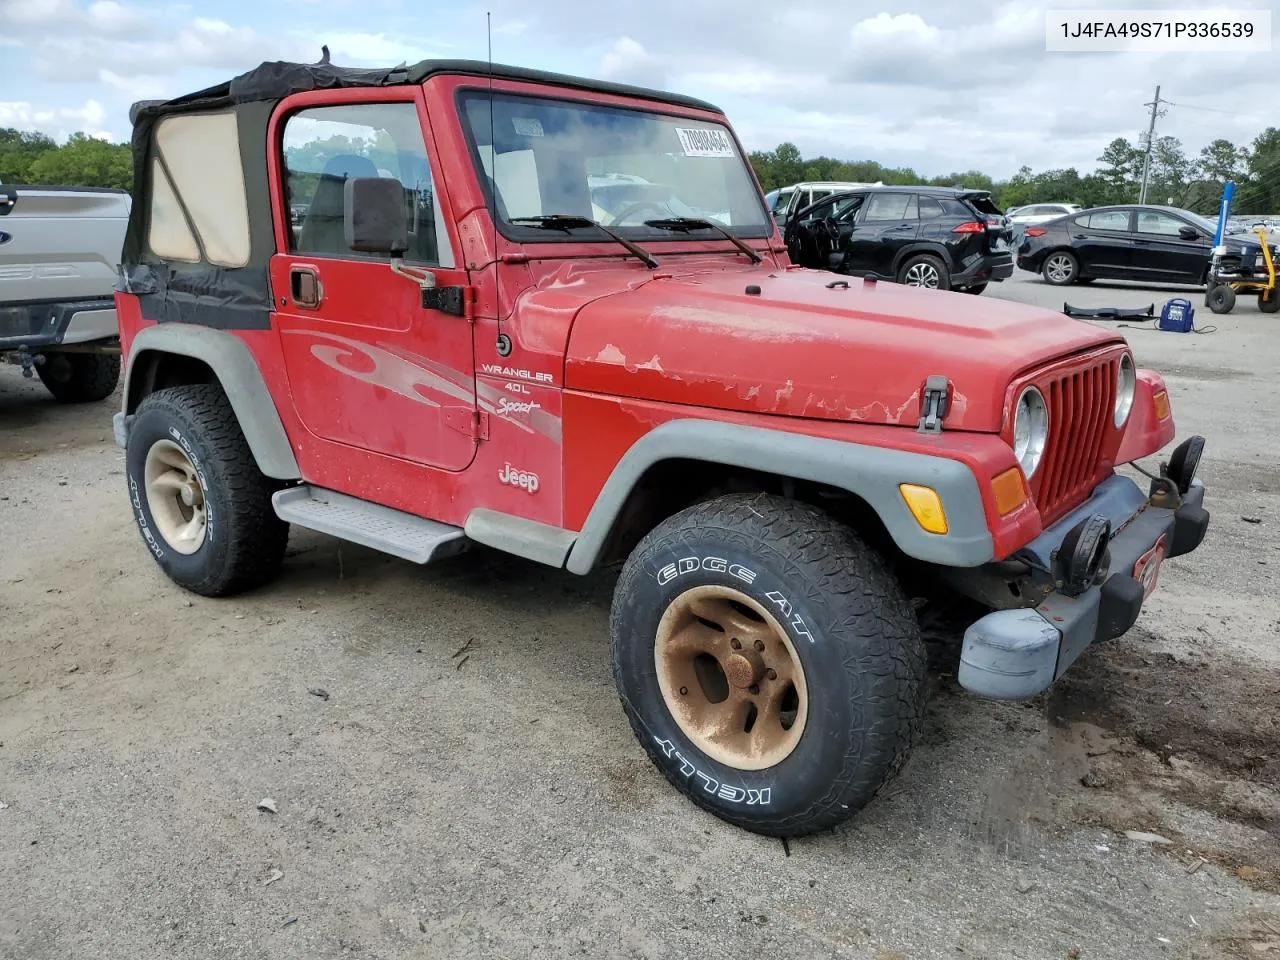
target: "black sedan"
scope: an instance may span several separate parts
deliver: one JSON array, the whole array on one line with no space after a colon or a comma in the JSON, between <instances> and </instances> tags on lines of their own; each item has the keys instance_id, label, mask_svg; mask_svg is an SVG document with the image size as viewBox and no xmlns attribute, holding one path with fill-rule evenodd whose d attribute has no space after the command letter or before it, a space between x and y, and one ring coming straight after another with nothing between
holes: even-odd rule
<instances>
[{"instance_id":1,"label":"black sedan","mask_svg":"<svg viewBox=\"0 0 1280 960\"><path fill-rule=\"evenodd\" d=\"M1016 259L1019 269L1040 273L1049 284L1061 285L1105 279L1160 283L1205 284L1216 224L1194 213L1173 207L1146 205L1126 205L1094 208L1026 228ZM1240 255L1249 237L1228 237L1223 239L1229 253Z\"/></svg>"}]
</instances>

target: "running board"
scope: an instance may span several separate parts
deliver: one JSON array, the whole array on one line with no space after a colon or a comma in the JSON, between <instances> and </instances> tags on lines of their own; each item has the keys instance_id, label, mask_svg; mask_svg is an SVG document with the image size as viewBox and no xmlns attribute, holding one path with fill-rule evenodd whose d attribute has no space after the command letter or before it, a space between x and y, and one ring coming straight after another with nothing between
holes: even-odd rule
<instances>
[{"instance_id":1,"label":"running board","mask_svg":"<svg viewBox=\"0 0 1280 960\"><path fill-rule=\"evenodd\" d=\"M272 498L275 513L286 522L339 538L417 563L423 564L462 552L470 545L462 529L423 518L398 510L309 485L301 485L276 492Z\"/></svg>"}]
</instances>

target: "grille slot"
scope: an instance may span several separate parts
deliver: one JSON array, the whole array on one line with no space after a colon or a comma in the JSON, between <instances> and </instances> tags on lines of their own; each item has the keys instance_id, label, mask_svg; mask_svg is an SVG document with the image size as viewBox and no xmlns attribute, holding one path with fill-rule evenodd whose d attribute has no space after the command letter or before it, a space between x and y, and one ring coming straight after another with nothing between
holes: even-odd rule
<instances>
[{"instance_id":1,"label":"grille slot","mask_svg":"<svg viewBox=\"0 0 1280 960\"><path fill-rule=\"evenodd\" d=\"M1110 359L1045 377L1037 383L1045 397L1049 415L1049 436L1043 463L1032 480L1032 495L1046 522L1051 522L1079 503L1092 487L1115 403L1117 360Z\"/></svg>"}]
</instances>

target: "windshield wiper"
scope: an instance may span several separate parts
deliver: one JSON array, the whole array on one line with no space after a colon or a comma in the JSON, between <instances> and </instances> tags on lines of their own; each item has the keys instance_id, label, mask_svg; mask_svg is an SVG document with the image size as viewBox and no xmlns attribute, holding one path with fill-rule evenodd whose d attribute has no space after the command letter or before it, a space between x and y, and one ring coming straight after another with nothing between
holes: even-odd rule
<instances>
[{"instance_id":1,"label":"windshield wiper","mask_svg":"<svg viewBox=\"0 0 1280 960\"><path fill-rule=\"evenodd\" d=\"M644 221L646 226L671 231L688 233L694 230L711 229L730 241L751 259L753 263L761 263L764 259L755 249L717 223L706 219L689 217L672 217L674 218L658 219Z\"/></svg>"},{"instance_id":2,"label":"windshield wiper","mask_svg":"<svg viewBox=\"0 0 1280 960\"><path fill-rule=\"evenodd\" d=\"M643 262L650 270L659 267L659 262L652 254L594 220L583 216L562 214L509 218L509 222L532 225L537 228L560 230L567 233L576 228L593 227L597 228L612 238Z\"/></svg>"}]
</instances>

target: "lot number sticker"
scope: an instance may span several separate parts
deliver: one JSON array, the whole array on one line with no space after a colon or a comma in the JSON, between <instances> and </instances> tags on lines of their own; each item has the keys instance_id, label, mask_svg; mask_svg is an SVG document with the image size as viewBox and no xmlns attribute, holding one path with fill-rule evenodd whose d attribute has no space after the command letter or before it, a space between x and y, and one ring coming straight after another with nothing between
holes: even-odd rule
<instances>
[{"instance_id":1,"label":"lot number sticker","mask_svg":"<svg viewBox=\"0 0 1280 960\"><path fill-rule=\"evenodd\" d=\"M723 130L702 128L675 128L685 156L698 157L730 158L735 156L732 144L727 134Z\"/></svg>"}]
</instances>

